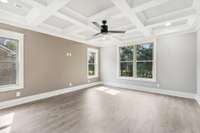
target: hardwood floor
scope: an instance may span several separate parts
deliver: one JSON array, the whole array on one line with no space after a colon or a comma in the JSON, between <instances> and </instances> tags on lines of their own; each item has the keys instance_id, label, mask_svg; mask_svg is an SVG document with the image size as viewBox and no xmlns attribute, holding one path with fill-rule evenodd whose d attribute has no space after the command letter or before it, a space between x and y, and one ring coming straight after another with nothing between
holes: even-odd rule
<instances>
[{"instance_id":1,"label":"hardwood floor","mask_svg":"<svg viewBox=\"0 0 200 133\"><path fill-rule=\"evenodd\" d=\"M5 128L0 129L0 133L4 133L3 130L8 130L10 127L10 133L200 133L200 107L194 100L160 95L127 90L100 86L63 95L32 103L27 104L12 108L3 110L0 111L0 119L7 115L13 117L12 125Z\"/></svg>"}]
</instances>

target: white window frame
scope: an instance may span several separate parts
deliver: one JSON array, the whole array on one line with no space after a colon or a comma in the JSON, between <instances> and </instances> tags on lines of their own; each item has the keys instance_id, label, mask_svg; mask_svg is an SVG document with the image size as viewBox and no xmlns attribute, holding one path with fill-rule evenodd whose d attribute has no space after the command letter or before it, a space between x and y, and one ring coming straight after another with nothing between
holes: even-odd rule
<instances>
[{"instance_id":1,"label":"white window frame","mask_svg":"<svg viewBox=\"0 0 200 133\"><path fill-rule=\"evenodd\" d=\"M19 40L18 41L18 52L16 70L17 68L16 79L16 84L10 85L4 85L0 86L0 92L10 91L19 89L23 89L24 87L24 52L23 54L24 50L24 46L23 48L24 42L24 34L14 32L5 30L1 30L0 28L0 37L11 39Z\"/></svg>"},{"instance_id":2,"label":"white window frame","mask_svg":"<svg viewBox=\"0 0 200 133\"><path fill-rule=\"evenodd\" d=\"M98 58L99 58L98 55L99 57L98 53L98 49L92 48L88 48L87 51L87 78L89 79L98 78L99 76L99 69ZM90 52L92 52L96 54L95 59L95 75L91 76L90 76L88 72L89 72L89 60L88 56Z\"/></svg>"},{"instance_id":3,"label":"white window frame","mask_svg":"<svg viewBox=\"0 0 200 133\"><path fill-rule=\"evenodd\" d=\"M151 82L157 82L156 66L156 47L157 47L156 43L156 39L149 39L145 40L141 40L131 41L124 42L118 45L117 48L117 79L128 80L138 81ZM119 48L122 47L126 46L130 46L142 44L144 43L153 43L153 66L152 73L153 78L149 79L147 78L143 78L129 77L125 77L120 75L120 59Z\"/></svg>"}]
</instances>

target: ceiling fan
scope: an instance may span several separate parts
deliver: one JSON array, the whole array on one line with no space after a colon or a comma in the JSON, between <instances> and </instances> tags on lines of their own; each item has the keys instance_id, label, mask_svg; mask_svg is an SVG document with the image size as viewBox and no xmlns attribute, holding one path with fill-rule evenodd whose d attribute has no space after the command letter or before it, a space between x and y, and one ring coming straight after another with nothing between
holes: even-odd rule
<instances>
[{"instance_id":1,"label":"ceiling fan","mask_svg":"<svg viewBox=\"0 0 200 133\"><path fill-rule=\"evenodd\" d=\"M110 33L113 34L123 34L127 32L125 31L117 31L109 30L107 23L106 19L105 21L104 19L102 22L102 25L101 25L96 22L92 22L99 30L100 28L100 32L93 35L96 36L94 37L101 35L106 35Z\"/></svg>"}]
</instances>

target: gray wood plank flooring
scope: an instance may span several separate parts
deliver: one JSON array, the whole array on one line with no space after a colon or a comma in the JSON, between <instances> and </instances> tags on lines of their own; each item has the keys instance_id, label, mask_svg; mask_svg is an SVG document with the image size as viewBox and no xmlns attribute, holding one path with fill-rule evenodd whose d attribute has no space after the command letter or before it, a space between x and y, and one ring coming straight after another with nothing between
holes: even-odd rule
<instances>
[{"instance_id":1,"label":"gray wood plank flooring","mask_svg":"<svg viewBox=\"0 0 200 133\"><path fill-rule=\"evenodd\" d=\"M101 86L66 94L43 100L14 107L9 109L1 110L0 113L1 118L7 114L13 113L14 115L12 124L7 128L10 128L10 133L200 133L200 107L194 100L167 96L134 91L102 86ZM6 128L0 129L0 132Z\"/></svg>"}]
</instances>

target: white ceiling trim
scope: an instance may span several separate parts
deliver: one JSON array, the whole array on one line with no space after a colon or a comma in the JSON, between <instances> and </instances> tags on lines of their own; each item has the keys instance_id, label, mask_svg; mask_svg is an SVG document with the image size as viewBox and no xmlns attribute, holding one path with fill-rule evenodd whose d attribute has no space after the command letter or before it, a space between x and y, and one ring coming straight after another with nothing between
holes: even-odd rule
<instances>
[{"instance_id":1,"label":"white ceiling trim","mask_svg":"<svg viewBox=\"0 0 200 133\"><path fill-rule=\"evenodd\" d=\"M146 20L146 25L149 25L153 23L158 23L163 21L172 20L176 20L177 18L181 18L185 17L188 18L193 15L196 14L195 9L194 11L192 7L191 7L184 9L175 11L173 12L162 15L161 16L153 17L150 19Z\"/></svg>"},{"instance_id":2,"label":"white ceiling trim","mask_svg":"<svg viewBox=\"0 0 200 133\"><path fill-rule=\"evenodd\" d=\"M46 7L39 9L40 14L36 15L34 19L33 17L33 21L30 22L31 24L36 26L37 25L41 24L43 22L58 11L59 9L63 7L68 3L71 1L69 0L55 0L52 2Z\"/></svg>"},{"instance_id":3,"label":"white ceiling trim","mask_svg":"<svg viewBox=\"0 0 200 133\"><path fill-rule=\"evenodd\" d=\"M150 0L132 8L126 0L111 0L114 5L113 7L103 10L92 16L86 17L80 13L77 12L68 7L67 5L71 0L51 0L51 2L46 5L43 5L34 0L19 0L33 7L29 12L27 16L20 16L10 12L7 10L0 9L0 22L10 24L16 26L25 28L44 33L80 42L94 45L99 42L103 42L98 39L94 39L90 40L85 36L91 33L96 33L100 31L90 23L93 21L99 21L103 19L109 19L109 21L115 20L123 21L124 16L125 17L130 20L130 23L126 25L109 26L116 29L128 29L125 35L121 36L112 36L117 38L111 39L115 43L119 42L122 40L129 38L141 36L141 37L153 35L153 32L157 36L175 32L182 32L197 29L200 27L200 0L193 0L193 3L191 7L182 9L156 17L148 18L142 15L144 10L156 7L169 1L174 1L172 0ZM45 24L44 21L48 21L48 17L55 16L72 24L71 27L61 29L52 25ZM165 25L165 24L170 22L179 24L176 26L172 26L165 28L171 30L164 30L156 31L161 27ZM180 22L186 21L187 23L183 26ZM86 34L79 34L84 31L90 33Z\"/></svg>"},{"instance_id":4,"label":"white ceiling trim","mask_svg":"<svg viewBox=\"0 0 200 133\"><path fill-rule=\"evenodd\" d=\"M149 36L151 35L151 31L147 30L144 25L137 16L135 12L132 11L126 0L112 0L112 1L115 5L115 6L119 8L119 9L123 14L125 16L136 26L138 30L139 30L143 33L145 34L143 35Z\"/></svg>"}]
</instances>

